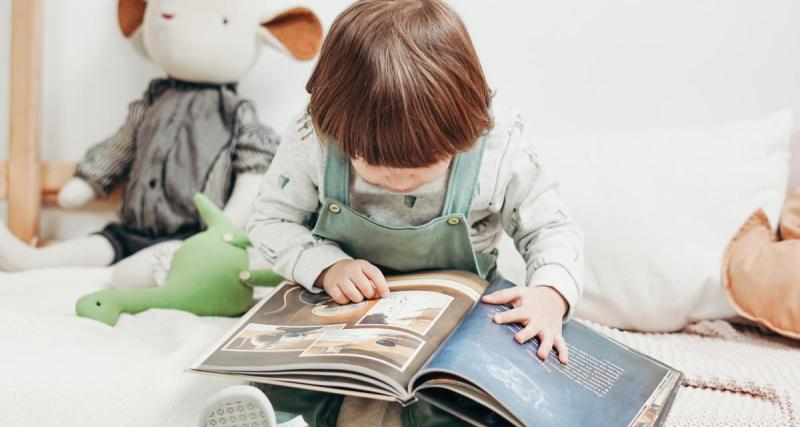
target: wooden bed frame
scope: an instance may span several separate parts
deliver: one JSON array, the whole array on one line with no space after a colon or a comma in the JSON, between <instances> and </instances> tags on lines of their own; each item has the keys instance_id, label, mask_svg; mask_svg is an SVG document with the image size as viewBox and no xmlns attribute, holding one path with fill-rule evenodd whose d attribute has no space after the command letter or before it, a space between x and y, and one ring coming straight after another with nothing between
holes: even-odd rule
<instances>
[{"instance_id":1,"label":"wooden bed frame","mask_svg":"<svg viewBox=\"0 0 800 427\"><path fill-rule=\"evenodd\" d=\"M42 52L42 0L12 0L12 11L10 105L8 160L0 163L0 199L6 199L8 208L8 228L23 241L35 244L39 242L39 223L43 202L55 202L59 189L74 175L75 163L63 161L42 161L40 155L41 58Z\"/></svg>"},{"instance_id":2,"label":"wooden bed frame","mask_svg":"<svg viewBox=\"0 0 800 427\"><path fill-rule=\"evenodd\" d=\"M8 160L0 166L0 197L6 198L8 203L8 226L11 231L24 241L34 242L38 236L40 210L42 201L44 168L40 160L39 134L42 25L42 0L12 0L11 66L10 95L9 147Z\"/></svg>"}]
</instances>

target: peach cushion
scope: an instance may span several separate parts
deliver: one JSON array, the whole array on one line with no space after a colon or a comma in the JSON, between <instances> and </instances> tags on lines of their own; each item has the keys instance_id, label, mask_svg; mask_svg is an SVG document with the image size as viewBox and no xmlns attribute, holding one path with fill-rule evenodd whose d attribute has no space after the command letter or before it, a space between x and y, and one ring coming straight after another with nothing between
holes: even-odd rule
<instances>
[{"instance_id":1,"label":"peach cushion","mask_svg":"<svg viewBox=\"0 0 800 427\"><path fill-rule=\"evenodd\" d=\"M790 194L786 202L782 213L780 227L780 235L783 240L800 239L800 187L796 187Z\"/></svg>"},{"instance_id":2,"label":"peach cushion","mask_svg":"<svg viewBox=\"0 0 800 427\"><path fill-rule=\"evenodd\" d=\"M778 241L763 210L758 210L744 224L729 244L724 258L723 273L725 289L731 304L740 315L763 325L776 333L795 339L800 339L800 188L793 191L786 203L781 220L781 235L786 240Z\"/></svg>"}]
</instances>

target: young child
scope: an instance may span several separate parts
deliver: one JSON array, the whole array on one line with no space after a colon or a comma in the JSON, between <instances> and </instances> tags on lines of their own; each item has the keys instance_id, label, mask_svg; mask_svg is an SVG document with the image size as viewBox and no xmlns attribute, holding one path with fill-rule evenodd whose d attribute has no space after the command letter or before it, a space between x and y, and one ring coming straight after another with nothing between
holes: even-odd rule
<instances>
[{"instance_id":1,"label":"young child","mask_svg":"<svg viewBox=\"0 0 800 427\"><path fill-rule=\"evenodd\" d=\"M510 235L527 264L527 279L521 286L484 296L484 303L512 305L516 308L499 315L493 321L525 325L515 338L520 344L537 337L540 341L538 356L543 359L555 348L562 363L568 363L568 350L561 333L562 322L572 315L582 290L582 235L557 194L556 183L544 174L536 149L523 142L521 119L511 111L491 107L492 95L468 33L458 16L440 0L364 0L354 3L335 20L322 47L319 61L306 87L311 96L307 111L291 122L261 188L247 228L252 242L277 272L314 292L326 291L340 305L389 295L384 273L439 269L460 269L488 277L495 274L496 246L504 231Z\"/></svg>"}]
</instances>

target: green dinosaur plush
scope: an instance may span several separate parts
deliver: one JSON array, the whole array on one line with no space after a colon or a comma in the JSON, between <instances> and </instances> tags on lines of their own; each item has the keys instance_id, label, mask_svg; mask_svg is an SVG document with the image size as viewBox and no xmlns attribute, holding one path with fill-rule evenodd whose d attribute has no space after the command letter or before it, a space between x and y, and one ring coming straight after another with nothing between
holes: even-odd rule
<instances>
[{"instance_id":1,"label":"green dinosaur plush","mask_svg":"<svg viewBox=\"0 0 800 427\"><path fill-rule=\"evenodd\" d=\"M203 316L237 316L248 310L252 303L254 286L276 286L283 278L269 270L254 271L249 269L249 258L246 250L251 244L245 233L237 229L211 201L201 194L196 194L194 201L201 216L207 225L207 229L186 240L174 254L166 281L163 286L153 288L130 290L104 290L84 296L76 304L76 312L79 316L94 319L112 326L116 324L121 313L135 314L152 308L177 309Z\"/></svg>"}]
</instances>

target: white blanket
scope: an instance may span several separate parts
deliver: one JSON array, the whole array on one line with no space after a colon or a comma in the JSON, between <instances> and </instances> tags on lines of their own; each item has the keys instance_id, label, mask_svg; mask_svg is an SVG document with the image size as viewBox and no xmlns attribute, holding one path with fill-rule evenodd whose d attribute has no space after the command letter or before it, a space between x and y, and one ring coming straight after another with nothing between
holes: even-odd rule
<instances>
[{"instance_id":1,"label":"white blanket","mask_svg":"<svg viewBox=\"0 0 800 427\"><path fill-rule=\"evenodd\" d=\"M199 317L178 311L152 310L134 316L123 315L115 328L74 315L74 303L79 297L104 287L110 277L109 269L59 269L0 275L0 426L197 426L201 407L211 395L236 381L183 372L186 368L234 325L236 319ZM736 329L724 322L703 322L673 334L643 334L598 327L601 331L630 346L666 362L683 371L687 375L668 419L668 425L798 425L800 402L800 343L760 334L752 328ZM365 407L354 406L347 414L348 424L374 425L377 414Z\"/></svg>"},{"instance_id":2,"label":"white blanket","mask_svg":"<svg viewBox=\"0 0 800 427\"><path fill-rule=\"evenodd\" d=\"M106 426L151 425L168 426L197 425L201 405L216 391L237 382L183 372L185 368L235 323L233 318L202 318L183 312L168 310L151 310L135 316L123 315L115 328L74 315L74 302L83 295L103 288L110 279L110 269L85 269L42 270L12 274L0 273L0 426L34 425L39 426Z\"/></svg>"}]
</instances>

